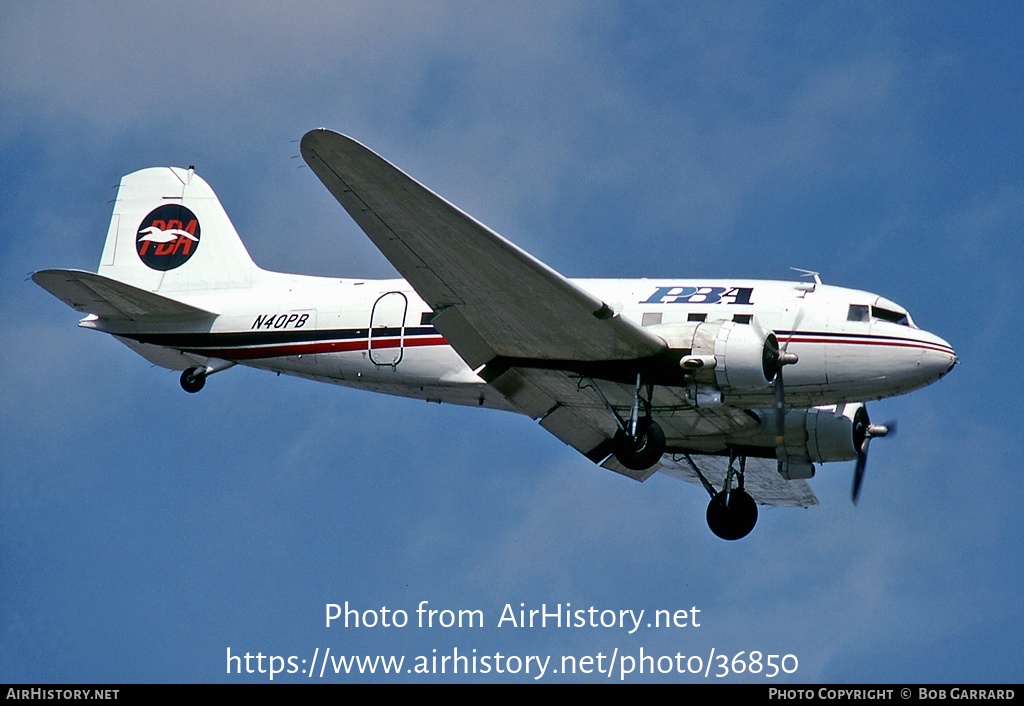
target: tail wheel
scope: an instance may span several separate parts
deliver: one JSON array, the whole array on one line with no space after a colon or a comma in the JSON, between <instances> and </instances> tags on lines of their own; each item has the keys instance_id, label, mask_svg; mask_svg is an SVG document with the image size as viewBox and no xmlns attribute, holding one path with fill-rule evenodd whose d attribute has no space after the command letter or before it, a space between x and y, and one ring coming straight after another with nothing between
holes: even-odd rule
<instances>
[{"instance_id":1,"label":"tail wheel","mask_svg":"<svg viewBox=\"0 0 1024 706\"><path fill-rule=\"evenodd\" d=\"M203 368L199 367L193 367L183 371L179 381L181 386L187 393L197 393L204 387L206 380L206 375Z\"/></svg>"},{"instance_id":2,"label":"tail wheel","mask_svg":"<svg viewBox=\"0 0 1024 706\"><path fill-rule=\"evenodd\" d=\"M706 516L709 527L716 536L726 540L738 540L750 533L756 524L758 513L756 502L744 490L734 489L729 492L721 491L712 498L708 506Z\"/></svg>"},{"instance_id":3,"label":"tail wheel","mask_svg":"<svg viewBox=\"0 0 1024 706\"><path fill-rule=\"evenodd\" d=\"M659 461L665 450L666 444L666 438L664 432L659 425L648 417L638 421L635 436L631 436L622 430L617 431L613 441L615 458L628 469L639 471L646 470Z\"/></svg>"}]
</instances>

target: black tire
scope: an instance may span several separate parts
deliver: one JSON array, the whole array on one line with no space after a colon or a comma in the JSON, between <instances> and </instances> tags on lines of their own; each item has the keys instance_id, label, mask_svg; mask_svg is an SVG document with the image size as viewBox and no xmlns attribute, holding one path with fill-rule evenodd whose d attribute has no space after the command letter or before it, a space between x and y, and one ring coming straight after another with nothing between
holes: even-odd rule
<instances>
[{"instance_id":1,"label":"black tire","mask_svg":"<svg viewBox=\"0 0 1024 706\"><path fill-rule=\"evenodd\" d=\"M202 373L203 368L199 367L193 367L183 371L180 380L180 384L183 390L189 393L196 393L203 389L206 379L206 375Z\"/></svg>"},{"instance_id":2,"label":"black tire","mask_svg":"<svg viewBox=\"0 0 1024 706\"><path fill-rule=\"evenodd\" d=\"M648 418L638 421L636 438L632 438L620 429L614 437L614 455L621 464L630 470L643 471L648 469L658 462L665 451L666 445L666 437L659 424Z\"/></svg>"},{"instance_id":3,"label":"black tire","mask_svg":"<svg viewBox=\"0 0 1024 706\"><path fill-rule=\"evenodd\" d=\"M715 495L709 503L706 515L708 525L712 532L720 538L731 541L740 539L748 535L753 529L756 524L758 516L757 504L752 497L742 490L734 489L728 495L728 506L726 502L726 492L722 491Z\"/></svg>"}]
</instances>

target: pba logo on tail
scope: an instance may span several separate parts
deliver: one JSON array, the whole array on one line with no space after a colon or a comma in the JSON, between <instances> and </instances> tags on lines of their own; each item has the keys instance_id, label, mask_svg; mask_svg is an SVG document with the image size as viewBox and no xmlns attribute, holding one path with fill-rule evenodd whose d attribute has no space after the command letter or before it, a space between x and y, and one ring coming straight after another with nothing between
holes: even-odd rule
<instances>
[{"instance_id":1,"label":"pba logo on tail","mask_svg":"<svg viewBox=\"0 0 1024 706\"><path fill-rule=\"evenodd\" d=\"M182 205L166 204L151 211L142 221L137 232L136 250L143 263L155 270L166 271L174 269L184 264L197 250L200 239L200 230L199 221L191 210Z\"/></svg>"}]
</instances>

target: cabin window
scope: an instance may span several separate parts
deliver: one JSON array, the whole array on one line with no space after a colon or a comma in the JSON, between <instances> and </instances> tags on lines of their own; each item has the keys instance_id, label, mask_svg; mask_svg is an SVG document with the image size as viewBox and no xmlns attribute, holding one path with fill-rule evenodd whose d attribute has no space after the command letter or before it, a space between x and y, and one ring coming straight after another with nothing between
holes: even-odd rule
<instances>
[{"instance_id":1,"label":"cabin window","mask_svg":"<svg viewBox=\"0 0 1024 706\"><path fill-rule=\"evenodd\" d=\"M869 307L866 305L862 305L850 304L847 320L854 322L869 322Z\"/></svg>"},{"instance_id":2,"label":"cabin window","mask_svg":"<svg viewBox=\"0 0 1024 706\"><path fill-rule=\"evenodd\" d=\"M435 315L435 311L428 311L422 313L420 319L420 325L427 325L431 323Z\"/></svg>"},{"instance_id":3,"label":"cabin window","mask_svg":"<svg viewBox=\"0 0 1024 706\"><path fill-rule=\"evenodd\" d=\"M737 314L733 316L733 321L737 323L744 324L750 324L752 320L752 314Z\"/></svg>"},{"instance_id":4,"label":"cabin window","mask_svg":"<svg viewBox=\"0 0 1024 706\"><path fill-rule=\"evenodd\" d=\"M707 317L707 313L689 313L688 316L688 322L702 322L706 321Z\"/></svg>"},{"instance_id":5,"label":"cabin window","mask_svg":"<svg viewBox=\"0 0 1024 706\"><path fill-rule=\"evenodd\" d=\"M660 312L647 312L642 314L642 321L641 323L643 327L661 324L663 314Z\"/></svg>"},{"instance_id":6,"label":"cabin window","mask_svg":"<svg viewBox=\"0 0 1024 706\"><path fill-rule=\"evenodd\" d=\"M906 313L881 308L873 306L871 310L872 317L904 326L909 326L909 319Z\"/></svg>"}]
</instances>

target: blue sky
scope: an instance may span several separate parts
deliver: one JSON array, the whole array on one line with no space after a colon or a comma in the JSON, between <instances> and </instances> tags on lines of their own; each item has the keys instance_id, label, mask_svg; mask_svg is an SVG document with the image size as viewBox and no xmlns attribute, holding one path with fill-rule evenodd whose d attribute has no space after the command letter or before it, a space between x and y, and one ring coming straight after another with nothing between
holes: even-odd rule
<instances>
[{"instance_id":1,"label":"blue sky","mask_svg":"<svg viewBox=\"0 0 1024 706\"><path fill-rule=\"evenodd\" d=\"M315 653L406 656L459 653L519 655L774 653L796 655L800 668L773 680L741 674L723 682L1020 682L1022 465L1012 447L1021 430L1019 364L1024 153L1024 14L1015 3L572 3L37 3L5 6L0 41L0 372L0 682L266 682L267 674L226 674L226 652L308 657ZM26 278L48 266L96 269L119 176L146 166L193 164L217 192L257 263L269 269L338 276L391 276L394 272L297 156L300 136L318 125L348 133L569 277L791 277L790 266L818 270L825 282L877 292L908 307L917 322L952 343L963 364L930 389L870 405L875 420L899 418L899 436L874 443L859 506L848 501L853 463L828 465L811 483L822 504L812 510L765 510L753 535L732 544L713 538L705 525L706 494L665 476L640 485L597 468L523 417L392 398L237 368L216 377L199 396L182 393L174 373L155 368L110 338L76 328L77 315ZM622 610L701 609L701 627L638 631L496 627L505 604ZM437 609L480 609L484 628L324 628L325 603L413 612L424 599ZM330 676L323 681L531 681L534 674L483 675ZM703 675L631 675L626 681L703 682Z\"/></svg>"}]
</instances>

